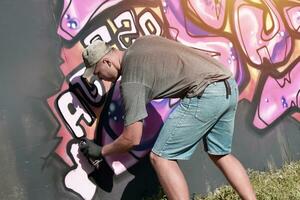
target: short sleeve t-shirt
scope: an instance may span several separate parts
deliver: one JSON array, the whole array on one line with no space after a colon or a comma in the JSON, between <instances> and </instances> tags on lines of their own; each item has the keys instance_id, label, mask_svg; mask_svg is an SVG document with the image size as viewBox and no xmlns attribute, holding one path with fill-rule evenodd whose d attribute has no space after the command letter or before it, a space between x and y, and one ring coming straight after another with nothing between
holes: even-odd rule
<instances>
[{"instance_id":1,"label":"short sleeve t-shirt","mask_svg":"<svg viewBox=\"0 0 300 200\"><path fill-rule=\"evenodd\" d=\"M232 73L227 69L223 67L221 63L196 49L191 48L177 42L158 36L145 36L137 39L125 52L121 65L122 69L121 74L121 82L120 86L125 112L125 126L129 125L135 122L143 119L147 117L146 104L154 99L169 98L176 98L193 97L199 94L211 83L231 77Z\"/></svg>"}]
</instances>

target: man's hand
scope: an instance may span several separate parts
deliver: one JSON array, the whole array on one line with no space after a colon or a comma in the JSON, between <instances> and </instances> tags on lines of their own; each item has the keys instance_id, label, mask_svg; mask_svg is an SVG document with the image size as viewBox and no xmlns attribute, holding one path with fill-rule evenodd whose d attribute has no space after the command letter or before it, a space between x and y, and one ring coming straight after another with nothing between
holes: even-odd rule
<instances>
[{"instance_id":1,"label":"man's hand","mask_svg":"<svg viewBox=\"0 0 300 200\"><path fill-rule=\"evenodd\" d=\"M101 151L102 151L102 147L94 143L90 140L86 138L84 138L80 140L79 147L82 153L86 156L90 158L94 158L94 159L103 157L102 156Z\"/></svg>"}]
</instances>

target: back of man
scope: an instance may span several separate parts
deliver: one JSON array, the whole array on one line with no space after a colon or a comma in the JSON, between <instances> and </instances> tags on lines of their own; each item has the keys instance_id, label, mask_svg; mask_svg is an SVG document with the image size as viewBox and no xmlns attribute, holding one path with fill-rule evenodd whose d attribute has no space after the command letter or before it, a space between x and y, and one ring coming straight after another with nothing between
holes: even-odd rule
<instances>
[{"instance_id":1,"label":"back of man","mask_svg":"<svg viewBox=\"0 0 300 200\"><path fill-rule=\"evenodd\" d=\"M194 97L200 94L209 84L220 80L224 80L232 76L231 72L225 68L213 58L203 54L198 50L185 46L177 42L173 41L157 36L145 36L136 40L134 44L127 49L122 61L122 68L121 91L123 96L125 109L125 125L142 119L147 116L145 105L153 99L166 98L175 98Z\"/></svg>"}]
</instances>

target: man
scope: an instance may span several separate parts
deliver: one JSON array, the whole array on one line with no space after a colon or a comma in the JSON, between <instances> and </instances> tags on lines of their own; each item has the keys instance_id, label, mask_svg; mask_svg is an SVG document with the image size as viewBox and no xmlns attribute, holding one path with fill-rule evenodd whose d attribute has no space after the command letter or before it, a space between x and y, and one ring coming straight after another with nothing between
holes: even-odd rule
<instances>
[{"instance_id":1,"label":"man","mask_svg":"<svg viewBox=\"0 0 300 200\"><path fill-rule=\"evenodd\" d=\"M169 199L176 199L185 200L189 199L189 193L186 181L177 163L178 159L189 159L196 148L199 141L203 140L205 148L210 158L220 169L233 187L243 199L256 199L255 195L245 170L239 161L230 153L234 126L234 120L238 98L238 87L230 71L224 68L215 60L201 53L197 50L158 36L145 36L137 39L125 52L113 48L100 41L95 41L83 51L83 58L87 68L83 76L89 80L92 75L96 75L101 79L114 82L121 76L120 88L125 112L124 129L121 135L112 143L101 147L86 139L84 144L79 146L85 155L95 158L128 151L140 143L143 125L143 119L147 117L146 104L153 99L168 98L182 98L181 102L169 116L162 128L150 154L150 159L162 186Z\"/></svg>"}]
</instances>

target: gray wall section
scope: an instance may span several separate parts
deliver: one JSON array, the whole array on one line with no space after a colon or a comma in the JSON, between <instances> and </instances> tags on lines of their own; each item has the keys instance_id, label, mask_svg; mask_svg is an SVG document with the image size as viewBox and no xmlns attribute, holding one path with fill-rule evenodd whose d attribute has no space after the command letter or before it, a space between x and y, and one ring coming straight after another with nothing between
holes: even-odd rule
<instances>
[{"instance_id":1,"label":"gray wall section","mask_svg":"<svg viewBox=\"0 0 300 200\"><path fill-rule=\"evenodd\" d=\"M59 58L60 40L55 32L56 28L50 1L24 0L1 0L0 5L0 32L1 44L0 55L1 59L0 88L1 95L0 108L0 152L1 164L0 199L82 199L77 195L65 189L62 180L69 169L61 160L52 153L59 141L55 136L59 125L46 104L46 99L57 91L64 79L58 68L60 62ZM300 143L299 123L289 117L285 117L282 121L263 133L259 133L251 127L247 113L254 109L246 102L241 102L239 106L236 124L236 130L233 147L233 152L244 164L248 168L265 170L270 166L281 166L283 162L300 159L299 143ZM151 194L155 193L158 184L147 157L119 177L112 176L106 177L105 182L111 181L112 187L107 191L99 186L94 199L139 199L146 193ZM224 178L209 160L206 154L199 148L190 161L180 162L189 183L192 192L206 192L225 182ZM109 169L104 168L104 172L110 174Z\"/></svg>"},{"instance_id":2,"label":"gray wall section","mask_svg":"<svg viewBox=\"0 0 300 200\"><path fill-rule=\"evenodd\" d=\"M55 131L58 127L58 125L49 111L46 105L45 99L54 91L58 89L63 78L57 68L59 64L58 56L59 40L55 33L55 26L48 1L13 1L5 0L0 2L0 29L1 47L0 51L1 58L0 89L1 93L0 110L0 150L1 164L0 199L52 199L59 194L63 198L65 194L56 190L58 184L62 185L62 181L56 179L58 173L63 173L63 170L57 170L56 161L47 160L54 165L48 165L42 157L46 157L49 149L54 148L56 141L49 143L53 138ZM65 196L67 199L69 194Z\"/></svg>"}]
</instances>

